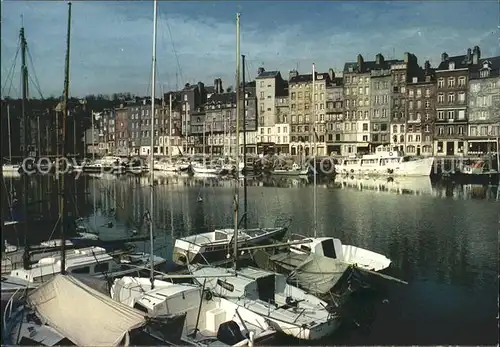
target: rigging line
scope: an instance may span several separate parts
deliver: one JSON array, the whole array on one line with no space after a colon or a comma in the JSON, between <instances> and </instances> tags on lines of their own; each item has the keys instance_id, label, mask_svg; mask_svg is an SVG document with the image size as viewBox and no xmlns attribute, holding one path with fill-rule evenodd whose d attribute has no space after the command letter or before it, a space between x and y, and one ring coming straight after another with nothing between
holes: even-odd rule
<instances>
[{"instance_id":1,"label":"rigging line","mask_svg":"<svg viewBox=\"0 0 500 347\"><path fill-rule=\"evenodd\" d=\"M182 81L184 78L181 67L177 52L174 42L172 33L168 18L167 14L164 14L167 27L170 39L172 46L172 50L173 50L177 65L177 68L179 72ZM161 17L161 12L160 15Z\"/></svg>"},{"instance_id":2,"label":"rigging line","mask_svg":"<svg viewBox=\"0 0 500 347\"><path fill-rule=\"evenodd\" d=\"M38 92L39 93L41 98L43 99L43 96L41 91L39 87L33 79L29 73L28 77L30 82L31 81L32 82L35 88ZM30 99L32 99L31 97Z\"/></svg>"},{"instance_id":3,"label":"rigging line","mask_svg":"<svg viewBox=\"0 0 500 347\"><path fill-rule=\"evenodd\" d=\"M4 87L5 89L5 85L10 77L11 80L12 78L13 80L13 72L15 71L15 67L17 63L17 58L19 54L20 50L20 45L18 45L14 58L10 66L10 70L8 70L8 75L7 73L5 84L4 82ZM4 89L2 89L2 94L3 96L3 91ZM12 73L12 77L11 75Z\"/></svg>"},{"instance_id":4,"label":"rigging line","mask_svg":"<svg viewBox=\"0 0 500 347\"><path fill-rule=\"evenodd\" d=\"M43 95L42 94L40 85L36 72L35 68L30 51L28 46L27 44L26 48L28 55L29 61L32 67L32 74L33 74L35 78L36 84L34 82L35 87L40 94L41 98L44 99Z\"/></svg>"},{"instance_id":5,"label":"rigging line","mask_svg":"<svg viewBox=\"0 0 500 347\"><path fill-rule=\"evenodd\" d=\"M4 90L8 83L8 82L10 78L10 82L8 91L6 95L11 95L10 94L10 92L13 86L14 74L15 69L17 64L17 58L19 51L19 49L16 53L15 60L13 61L13 65L11 65L11 68L7 75L6 80L2 89L2 95L5 95L4 92Z\"/></svg>"}]
</instances>

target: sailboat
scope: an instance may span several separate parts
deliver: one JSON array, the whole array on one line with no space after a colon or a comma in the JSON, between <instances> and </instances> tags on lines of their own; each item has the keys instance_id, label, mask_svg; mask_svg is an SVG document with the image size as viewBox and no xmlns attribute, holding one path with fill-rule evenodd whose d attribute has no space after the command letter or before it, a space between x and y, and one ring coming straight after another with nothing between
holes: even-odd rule
<instances>
[{"instance_id":1,"label":"sailboat","mask_svg":"<svg viewBox=\"0 0 500 347\"><path fill-rule=\"evenodd\" d=\"M380 271L386 269L391 264L391 260L381 254L358 247L350 245L343 245L340 240L332 237L317 237L317 199L316 195L317 187L317 178L314 174L313 202L314 214L314 237L307 237L297 234L292 235L290 242L297 241L304 241L300 248L292 247L291 252L304 255L304 260L310 253L341 261L364 270L375 271ZM313 162L316 163L316 157L317 153L316 140L317 136L315 127L312 127L313 131L314 145ZM312 66L312 81L313 95L315 88L315 80L316 76L315 63ZM312 121L316 121L315 116ZM313 111L315 109L313 104Z\"/></svg>"},{"instance_id":2,"label":"sailboat","mask_svg":"<svg viewBox=\"0 0 500 347\"><path fill-rule=\"evenodd\" d=\"M239 247L246 247L264 244L277 240L282 239L288 230L291 220L287 220L282 223L276 222L274 227L260 228L249 228L239 229L239 224L236 218L234 227L230 228L216 229L212 231L176 239L173 252L173 261L180 265L184 265L198 263L209 263L216 261L224 260L230 251L232 243ZM235 132L236 136L235 157L235 163L234 168L240 168L234 170L236 195L239 183L240 174L244 166L241 165L239 151L240 99L240 88L236 88L236 113L237 115ZM238 69L237 86L240 86L239 76L240 64L239 45L238 47L237 59ZM246 227L246 193L245 195L245 210L244 219ZM193 166L194 173L196 173L197 167ZM246 192L246 182L244 179L245 191ZM239 44L239 34L238 36L238 46Z\"/></svg>"},{"instance_id":3,"label":"sailboat","mask_svg":"<svg viewBox=\"0 0 500 347\"><path fill-rule=\"evenodd\" d=\"M154 170L171 173L176 173L182 171L179 165L175 164L172 160L171 135L172 137L172 95L170 92L169 97L169 135L167 139L168 143L167 149L168 155L168 159L164 160L154 161Z\"/></svg>"}]
</instances>

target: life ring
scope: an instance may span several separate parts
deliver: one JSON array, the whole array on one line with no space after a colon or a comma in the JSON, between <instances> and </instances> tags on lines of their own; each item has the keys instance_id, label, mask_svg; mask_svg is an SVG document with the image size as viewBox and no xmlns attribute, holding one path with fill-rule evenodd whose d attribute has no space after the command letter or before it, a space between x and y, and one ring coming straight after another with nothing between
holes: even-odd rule
<instances>
[{"instance_id":1,"label":"life ring","mask_svg":"<svg viewBox=\"0 0 500 347\"><path fill-rule=\"evenodd\" d=\"M393 156L393 152L389 152L389 156Z\"/></svg>"}]
</instances>

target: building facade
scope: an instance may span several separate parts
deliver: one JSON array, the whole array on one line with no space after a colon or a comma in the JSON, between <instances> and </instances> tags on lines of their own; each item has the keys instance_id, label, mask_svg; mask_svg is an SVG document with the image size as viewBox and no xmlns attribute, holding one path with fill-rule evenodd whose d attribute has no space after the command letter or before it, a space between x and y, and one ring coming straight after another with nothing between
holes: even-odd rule
<instances>
[{"instance_id":1,"label":"building facade","mask_svg":"<svg viewBox=\"0 0 500 347\"><path fill-rule=\"evenodd\" d=\"M469 117L468 134L468 154L473 155L482 155L498 151L497 139L500 134L500 57L491 57L493 58L478 59L478 65L471 71L470 76L468 98L468 113ZM476 49L476 53L480 53Z\"/></svg>"},{"instance_id":2,"label":"building facade","mask_svg":"<svg viewBox=\"0 0 500 347\"><path fill-rule=\"evenodd\" d=\"M469 67L472 61L468 55L455 56L449 57L447 53L442 53L441 62L436 71L436 78L437 82L436 91L436 119L434 137L434 155L439 156L445 156L466 155L468 146L466 137L468 124L467 105L467 99L469 76Z\"/></svg>"},{"instance_id":3,"label":"building facade","mask_svg":"<svg viewBox=\"0 0 500 347\"><path fill-rule=\"evenodd\" d=\"M435 116L435 74L428 61L426 61L423 69L419 70L418 73L411 76L406 88L407 94L408 117L407 121L406 144L405 152L409 155L426 156L433 156L433 143L432 141Z\"/></svg>"},{"instance_id":4,"label":"building facade","mask_svg":"<svg viewBox=\"0 0 500 347\"><path fill-rule=\"evenodd\" d=\"M344 143L343 124L343 79L341 76L337 77L332 69L329 70L330 83L326 88L326 108L325 113L327 153L328 155L332 154L337 155L341 154L342 150L342 144Z\"/></svg>"}]
</instances>

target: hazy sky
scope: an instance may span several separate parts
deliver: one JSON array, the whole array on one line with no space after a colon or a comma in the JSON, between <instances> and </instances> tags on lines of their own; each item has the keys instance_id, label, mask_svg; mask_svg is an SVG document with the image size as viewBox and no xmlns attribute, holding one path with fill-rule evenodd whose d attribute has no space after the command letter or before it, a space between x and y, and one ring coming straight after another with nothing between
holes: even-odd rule
<instances>
[{"instance_id":1,"label":"hazy sky","mask_svg":"<svg viewBox=\"0 0 500 347\"><path fill-rule=\"evenodd\" d=\"M405 51L416 54L421 64L428 59L435 67L443 50L452 55L465 54L467 48L479 45L484 56L500 55L499 6L496 0L489 1L363 2L264 1L172 2L159 2L158 42L157 53L158 90L169 90L181 85L201 81L210 86L217 77L222 78L224 87L235 84L235 12L241 12L241 53L247 56L247 76L253 79L260 64L267 70L280 70L285 77L289 70L297 67L300 73L310 72L312 62L316 63L318 71L341 70L345 61L355 61L359 52L367 60L372 60L379 51L387 58L402 58ZM130 92L145 96L150 91L151 69L153 1L109 1L76 1L72 7L71 81L70 94L76 96L94 93ZM2 90L4 94L13 80L12 96L19 96L20 82L18 58L13 79L6 80L19 43L18 35L23 15L27 39L33 62L28 64L30 72L38 78L43 97L62 94L67 17L67 4L63 1L6 1L2 2L1 61ZM32 97L40 97L33 82L30 88Z\"/></svg>"}]
</instances>

